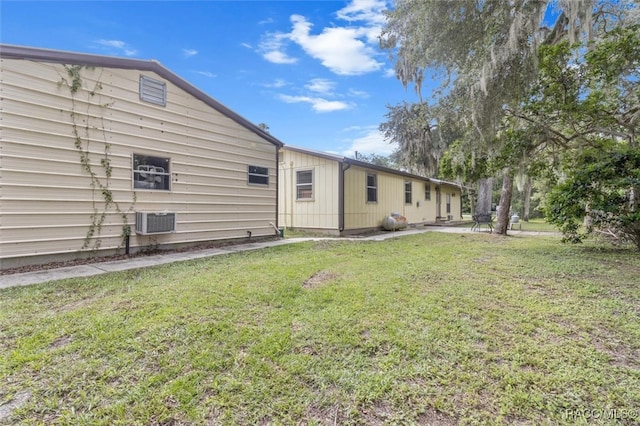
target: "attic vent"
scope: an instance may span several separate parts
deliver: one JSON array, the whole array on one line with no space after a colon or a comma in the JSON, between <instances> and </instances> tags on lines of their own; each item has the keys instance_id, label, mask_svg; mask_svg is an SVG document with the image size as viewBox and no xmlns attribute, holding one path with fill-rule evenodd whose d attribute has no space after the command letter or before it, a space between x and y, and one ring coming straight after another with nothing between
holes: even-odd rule
<instances>
[{"instance_id":1,"label":"attic vent","mask_svg":"<svg viewBox=\"0 0 640 426\"><path fill-rule=\"evenodd\" d=\"M140 99L143 101L155 104L157 105L166 106L166 85L164 82L157 80L144 76L140 76Z\"/></svg>"}]
</instances>

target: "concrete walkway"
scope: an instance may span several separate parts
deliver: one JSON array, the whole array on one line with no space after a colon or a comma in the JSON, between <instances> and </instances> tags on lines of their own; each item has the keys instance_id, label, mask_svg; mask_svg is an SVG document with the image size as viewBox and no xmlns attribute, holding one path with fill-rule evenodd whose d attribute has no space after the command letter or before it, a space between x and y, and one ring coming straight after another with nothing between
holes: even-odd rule
<instances>
[{"instance_id":1,"label":"concrete walkway","mask_svg":"<svg viewBox=\"0 0 640 426\"><path fill-rule=\"evenodd\" d=\"M335 240L343 241L347 240L358 241L381 241L392 238L428 232L466 233L473 232L468 228L431 226L422 228L412 228L395 232L388 232L366 237L316 238L291 238L272 241L240 244L217 248L179 252L137 257L113 261L98 261L94 263L21 273L0 276L0 289L18 286L22 286L64 279L71 278L92 276L106 273L146 267L176 262L209 257L276 246L299 243L306 241ZM548 235L551 233L511 230L510 235ZM487 232L485 229L478 232Z\"/></svg>"}]
</instances>

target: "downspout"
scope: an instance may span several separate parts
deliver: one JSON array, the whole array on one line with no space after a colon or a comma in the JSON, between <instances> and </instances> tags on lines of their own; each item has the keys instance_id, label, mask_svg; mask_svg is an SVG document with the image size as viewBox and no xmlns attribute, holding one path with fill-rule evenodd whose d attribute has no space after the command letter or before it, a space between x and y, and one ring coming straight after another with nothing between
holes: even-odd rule
<instances>
[{"instance_id":1,"label":"downspout","mask_svg":"<svg viewBox=\"0 0 640 426\"><path fill-rule=\"evenodd\" d=\"M279 162L278 166L279 174L278 179L284 179L283 184L284 190L281 192L282 196L282 201L280 198L280 190L278 189L278 205L278 211L283 210L283 224L278 223L278 226L282 226L286 228L288 223L287 216L288 218L288 213L286 181L286 163L284 160L284 154L281 159L284 161ZM280 184L279 182L278 188L280 189Z\"/></svg>"},{"instance_id":2,"label":"downspout","mask_svg":"<svg viewBox=\"0 0 640 426\"><path fill-rule=\"evenodd\" d=\"M275 150L276 156L276 188L275 219L275 225L274 227L278 236L279 232L279 226L278 222L279 218L279 188L280 182L279 184L280 174L279 168L280 160L280 146Z\"/></svg>"},{"instance_id":3,"label":"downspout","mask_svg":"<svg viewBox=\"0 0 640 426\"><path fill-rule=\"evenodd\" d=\"M289 227L294 228L295 219L294 208L295 208L294 201L296 198L296 188L294 178L294 162L290 160L289 165L289 178L290 186L291 190L289 200L289 207L287 210L287 214L288 218L287 225Z\"/></svg>"},{"instance_id":4,"label":"downspout","mask_svg":"<svg viewBox=\"0 0 640 426\"><path fill-rule=\"evenodd\" d=\"M340 170L338 183L339 189L338 187L339 194L338 198L338 202L339 218L338 216L339 224L339 231L341 234L344 230L345 224L344 213L345 215L345 204L344 199L345 195L344 186L344 175L345 171L351 167L351 164L347 162L339 162ZM346 164L346 168L342 166Z\"/></svg>"}]
</instances>

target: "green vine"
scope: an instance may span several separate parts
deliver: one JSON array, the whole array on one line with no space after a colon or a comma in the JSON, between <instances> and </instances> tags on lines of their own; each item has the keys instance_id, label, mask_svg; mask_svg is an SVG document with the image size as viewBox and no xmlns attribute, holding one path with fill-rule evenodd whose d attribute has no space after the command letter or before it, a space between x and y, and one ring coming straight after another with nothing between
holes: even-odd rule
<instances>
[{"instance_id":1,"label":"green vine","mask_svg":"<svg viewBox=\"0 0 640 426\"><path fill-rule=\"evenodd\" d=\"M99 78L92 90L87 91L86 110L84 114L85 120L78 111L77 97L83 85L81 73L84 66L80 65L63 65L67 76L61 76L58 86L67 86L70 92L72 106L70 115L72 120L72 132L74 139L74 145L78 153L82 169L89 175L92 192L92 207L91 222L83 243L82 249L89 249L94 252L100 248L102 241L98 236L100 235L109 210L112 208L121 216L123 223L119 248L124 244L131 231L127 215L133 210L136 200L136 193L133 194L133 202L127 211L122 210L119 203L115 200L110 186L113 169L110 162L111 146L108 142L104 122L104 114L100 114L101 123L98 128L101 132L104 144L103 152L99 163L104 175L104 179L97 173L91 161L90 110L92 106L98 106L103 110L111 106L111 104L98 104L92 103L92 99L97 95L102 88ZM103 209L99 209L99 205L103 203Z\"/></svg>"}]
</instances>

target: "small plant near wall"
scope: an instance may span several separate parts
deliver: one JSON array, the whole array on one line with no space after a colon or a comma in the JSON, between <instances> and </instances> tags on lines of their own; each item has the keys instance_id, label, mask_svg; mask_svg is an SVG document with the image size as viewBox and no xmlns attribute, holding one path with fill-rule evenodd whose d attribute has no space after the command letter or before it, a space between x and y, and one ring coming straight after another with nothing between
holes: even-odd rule
<instances>
[{"instance_id":1,"label":"small plant near wall","mask_svg":"<svg viewBox=\"0 0 640 426\"><path fill-rule=\"evenodd\" d=\"M133 211L137 196L133 192L133 199L129 208L125 212L114 198L111 186L111 179L113 171L111 163L111 145L107 139L104 121L104 111L112 105L111 103L99 103L99 94L102 89L102 85L99 76L92 89L83 88L82 69L92 69L81 65L63 65L67 75L62 75L57 86L68 88L71 98L71 110L72 132L81 167L89 176L89 185L92 191L92 207L91 222L83 243L82 249L89 249L96 252L101 246L102 241L100 237L103 225L110 209L115 210L122 218L122 224L121 240L118 248L122 247L131 232L127 214ZM99 163L93 162L91 147L92 140L91 135L91 130L97 130L103 139ZM85 111L78 111L82 104L78 97L85 94ZM97 108L101 110L96 119L92 117L91 110ZM97 125L92 122L99 121Z\"/></svg>"}]
</instances>

